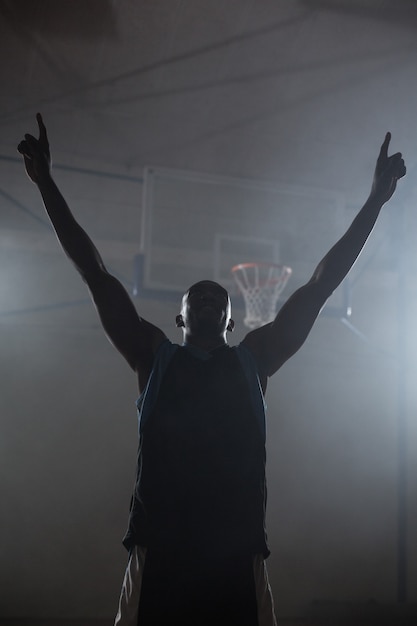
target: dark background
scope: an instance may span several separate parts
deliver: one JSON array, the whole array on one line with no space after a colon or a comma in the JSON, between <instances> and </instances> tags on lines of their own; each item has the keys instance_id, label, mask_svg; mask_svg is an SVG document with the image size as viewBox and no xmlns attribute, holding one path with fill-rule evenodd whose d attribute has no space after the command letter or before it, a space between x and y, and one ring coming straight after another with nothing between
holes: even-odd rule
<instances>
[{"instance_id":1,"label":"dark background","mask_svg":"<svg viewBox=\"0 0 417 626\"><path fill-rule=\"evenodd\" d=\"M0 617L7 619L110 619L115 612L126 558L120 541L125 529L136 456L135 378L105 338L83 284L66 260L46 222L37 189L27 180L15 147L26 132L36 132L35 112L42 111L49 133L57 179L76 216L97 243L106 261L132 292L134 256L141 252L143 169L146 165L337 193L346 225L367 198L377 152L387 130L393 132L392 149L403 151L410 172L393 200L385 207L369 244L351 274L352 327L324 312L303 349L271 380L268 392L269 531L272 554L268 563L278 617L365 616L411 614L417 601L416 412L416 212L417 4L411 0L147 0L4 1L0 1L0 334L0 471ZM181 340L173 324L178 306L161 292L134 302L143 316L161 326L171 338ZM293 236L308 242L311 231L325 233L334 220L330 209L326 218L300 214ZM174 211L165 218L167 231L184 233L178 248L193 260L192 234ZM237 298L235 343L243 336L242 311ZM240 207L230 205L230 220L239 222ZM329 246L326 239L317 251L317 262ZM289 282L285 297L298 285Z\"/></svg>"}]
</instances>

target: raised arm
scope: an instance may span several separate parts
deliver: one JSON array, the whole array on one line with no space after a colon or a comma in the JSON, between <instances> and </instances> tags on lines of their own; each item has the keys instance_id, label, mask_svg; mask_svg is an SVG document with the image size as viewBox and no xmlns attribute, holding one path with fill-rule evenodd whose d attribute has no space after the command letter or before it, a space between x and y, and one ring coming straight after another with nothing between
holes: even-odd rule
<instances>
[{"instance_id":1,"label":"raised arm","mask_svg":"<svg viewBox=\"0 0 417 626\"><path fill-rule=\"evenodd\" d=\"M28 176L38 187L48 214L60 244L88 287L108 338L138 374L140 389L144 386L150 371L155 351L165 336L160 329L139 317L129 296L120 282L107 271L98 251L89 237L74 218L66 202L51 176L51 164L49 146L46 129L40 114L38 114L39 138L26 134L24 140L18 145L18 150L23 156Z\"/></svg>"},{"instance_id":2,"label":"raised arm","mask_svg":"<svg viewBox=\"0 0 417 626\"><path fill-rule=\"evenodd\" d=\"M374 226L382 206L390 199L396 188L397 180L405 175L406 171L401 152L388 157L388 151L391 135L387 133L377 161L371 192L369 197L347 231L318 264L310 280L296 291L281 308L273 322L253 331L246 336L245 341L263 367L267 376L271 375L303 345L316 319L325 303L353 266Z\"/></svg>"}]
</instances>

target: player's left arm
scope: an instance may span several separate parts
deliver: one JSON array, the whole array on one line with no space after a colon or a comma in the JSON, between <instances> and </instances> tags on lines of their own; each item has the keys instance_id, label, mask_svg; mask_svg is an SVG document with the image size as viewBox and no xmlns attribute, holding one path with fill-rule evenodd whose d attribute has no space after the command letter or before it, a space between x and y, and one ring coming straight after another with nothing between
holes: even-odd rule
<instances>
[{"instance_id":1,"label":"player's left arm","mask_svg":"<svg viewBox=\"0 0 417 626\"><path fill-rule=\"evenodd\" d=\"M273 322L251 332L243 340L253 353L268 377L274 374L303 344L326 301L340 284L354 264L374 226L382 206L390 199L396 188L397 180L405 175L406 171L401 152L388 157L388 151L391 135L387 133L377 161L370 196L346 232L324 257L317 266L310 280L296 291L281 308Z\"/></svg>"}]
</instances>

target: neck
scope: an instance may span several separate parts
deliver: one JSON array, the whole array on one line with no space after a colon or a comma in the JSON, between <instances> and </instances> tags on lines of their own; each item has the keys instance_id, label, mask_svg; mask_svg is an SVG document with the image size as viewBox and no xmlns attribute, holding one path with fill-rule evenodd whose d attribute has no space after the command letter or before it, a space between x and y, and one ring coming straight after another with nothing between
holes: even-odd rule
<instances>
[{"instance_id":1,"label":"neck","mask_svg":"<svg viewBox=\"0 0 417 626\"><path fill-rule=\"evenodd\" d=\"M213 337L207 336L200 336L202 335L194 336L189 333L184 333L184 343L191 345L206 351L210 351L223 345L226 345L227 343L226 337L222 335Z\"/></svg>"}]
</instances>

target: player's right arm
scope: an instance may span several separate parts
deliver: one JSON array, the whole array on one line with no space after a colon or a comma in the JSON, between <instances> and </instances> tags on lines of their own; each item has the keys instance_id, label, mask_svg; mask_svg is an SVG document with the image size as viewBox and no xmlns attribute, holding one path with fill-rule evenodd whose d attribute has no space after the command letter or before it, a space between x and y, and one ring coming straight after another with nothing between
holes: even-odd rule
<instances>
[{"instance_id":1,"label":"player's right arm","mask_svg":"<svg viewBox=\"0 0 417 626\"><path fill-rule=\"evenodd\" d=\"M158 328L140 317L123 285L108 272L97 249L87 234L76 221L51 175L49 144L45 127L38 113L39 139L27 134L18 147L18 151L23 155L28 176L39 188L46 210L62 248L70 259L88 287L106 333L112 343L138 375L140 389L145 386L152 367L153 357L159 345L165 338L164 333Z\"/></svg>"}]
</instances>

